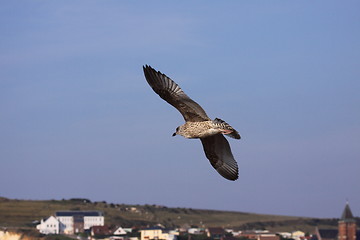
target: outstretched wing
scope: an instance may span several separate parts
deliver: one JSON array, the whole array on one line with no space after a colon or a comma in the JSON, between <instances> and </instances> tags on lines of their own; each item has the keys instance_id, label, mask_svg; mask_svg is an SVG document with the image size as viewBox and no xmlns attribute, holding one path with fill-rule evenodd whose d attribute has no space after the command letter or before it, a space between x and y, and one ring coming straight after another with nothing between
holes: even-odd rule
<instances>
[{"instance_id":1,"label":"outstretched wing","mask_svg":"<svg viewBox=\"0 0 360 240\"><path fill-rule=\"evenodd\" d=\"M238 166L236 161L233 156L228 142L222 134L217 134L205 138L201 138L201 140L204 150L206 156L209 160L212 166L217 170L220 175L229 180L234 180L238 179Z\"/></svg>"},{"instance_id":2,"label":"outstretched wing","mask_svg":"<svg viewBox=\"0 0 360 240\"><path fill-rule=\"evenodd\" d=\"M160 97L173 106L182 114L185 120L190 122L197 121L203 121L210 120L209 118L201 106L187 96L177 84L167 76L147 65L143 66L144 74L147 81L152 88Z\"/></svg>"}]
</instances>

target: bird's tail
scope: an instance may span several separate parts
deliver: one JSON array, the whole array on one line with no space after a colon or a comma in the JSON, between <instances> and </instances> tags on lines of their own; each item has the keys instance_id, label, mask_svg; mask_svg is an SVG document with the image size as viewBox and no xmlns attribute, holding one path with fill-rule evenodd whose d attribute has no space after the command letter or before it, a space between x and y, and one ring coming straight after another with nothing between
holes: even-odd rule
<instances>
[{"instance_id":1,"label":"bird's tail","mask_svg":"<svg viewBox=\"0 0 360 240\"><path fill-rule=\"evenodd\" d=\"M239 133L232 127L229 124L222 120L218 118L216 118L213 120L213 124L217 127L221 129L223 133L224 134L228 136L236 139L240 139L241 138Z\"/></svg>"}]
</instances>

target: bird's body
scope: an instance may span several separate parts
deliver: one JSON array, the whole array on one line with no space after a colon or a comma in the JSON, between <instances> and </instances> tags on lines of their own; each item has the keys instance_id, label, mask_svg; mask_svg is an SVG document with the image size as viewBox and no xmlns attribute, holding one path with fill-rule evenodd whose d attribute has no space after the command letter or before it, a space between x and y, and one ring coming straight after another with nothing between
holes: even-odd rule
<instances>
[{"instance_id":1,"label":"bird's body","mask_svg":"<svg viewBox=\"0 0 360 240\"><path fill-rule=\"evenodd\" d=\"M220 119L214 119L216 120L201 121L191 122L189 121L184 124L180 126L177 132L177 134L178 134L186 138L203 138L218 134L230 134L237 130L235 130L229 125L227 123L223 122L224 123L219 122Z\"/></svg>"},{"instance_id":2,"label":"bird's body","mask_svg":"<svg viewBox=\"0 0 360 240\"><path fill-rule=\"evenodd\" d=\"M238 177L238 166L233 156L228 142L223 135L224 134L236 139L240 139L240 136L238 132L223 120L216 118L213 120L210 119L200 105L187 96L175 82L165 75L149 66L145 65L143 68L146 80L155 92L163 99L180 111L184 118L185 123L177 128L173 136L180 135L186 138L199 138L202 143L206 157L208 158L212 166L225 178L231 180L236 180Z\"/></svg>"},{"instance_id":3,"label":"bird's body","mask_svg":"<svg viewBox=\"0 0 360 240\"><path fill-rule=\"evenodd\" d=\"M202 138L211 136L217 134L221 133L220 129L215 127L213 123L213 121L209 120L210 121L192 122L187 122L179 127L177 134L178 134L186 138L192 139L193 138Z\"/></svg>"}]
</instances>

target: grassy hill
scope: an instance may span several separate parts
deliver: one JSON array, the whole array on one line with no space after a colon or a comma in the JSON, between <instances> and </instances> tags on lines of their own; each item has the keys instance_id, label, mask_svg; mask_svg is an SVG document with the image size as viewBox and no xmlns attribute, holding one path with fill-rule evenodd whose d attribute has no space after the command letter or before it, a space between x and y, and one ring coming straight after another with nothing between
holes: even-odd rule
<instances>
[{"instance_id":1,"label":"grassy hill","mask_svg":"<svg viewBox=\"0 0 360 240\"><path fill-rule=\"evenodd\" d=\"M326 228L337 228L337 219L327 219L305 218L287 216L267 215L238 212L192 209L190 208L169 208L164 206L152 205L135 205L117 204L102 202L94 202L84 199L56 200L37 201L33 200L19 200L3 198L0 197L0 227L31 227L33 221L42 219L54 214L56 211L67 210L93 210L102 211L105 216L105 224L110 225L120 225L124 227L130 227L134 226L139 227L148 226L152 226L159 223L167 227L176 227L186 225L195 225L201 227L210 227L217 226L238 229L266 229L276 231L283 231L302 230L306 232L313 232L315 226Z\"/></svg>"}]
</instances>

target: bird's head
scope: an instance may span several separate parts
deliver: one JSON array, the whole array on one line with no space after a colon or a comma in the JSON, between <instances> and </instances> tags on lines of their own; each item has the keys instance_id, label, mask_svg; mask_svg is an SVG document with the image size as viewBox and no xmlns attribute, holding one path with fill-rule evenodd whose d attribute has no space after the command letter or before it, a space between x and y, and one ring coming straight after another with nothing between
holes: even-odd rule
<instances>
[{"instance_id":1,"label":"bird's head","mask_svg":"<svg viewBox=\"0 0 360 240\"><path fill-rule=\"evenodd\" d=\"M176 130L172 135L173 137L177 135L178 133L179 135L179 128L181 127L177 127Z\"/></svg>"}]
</instances>

